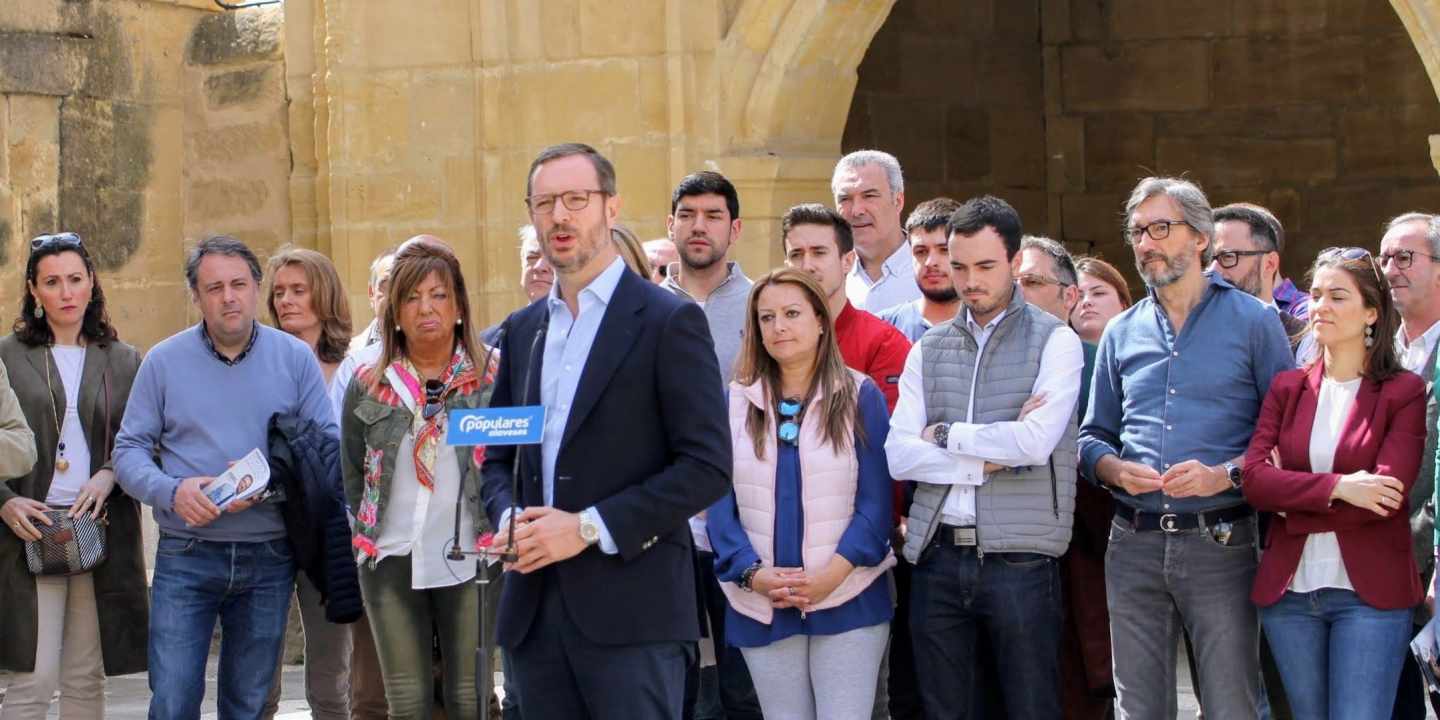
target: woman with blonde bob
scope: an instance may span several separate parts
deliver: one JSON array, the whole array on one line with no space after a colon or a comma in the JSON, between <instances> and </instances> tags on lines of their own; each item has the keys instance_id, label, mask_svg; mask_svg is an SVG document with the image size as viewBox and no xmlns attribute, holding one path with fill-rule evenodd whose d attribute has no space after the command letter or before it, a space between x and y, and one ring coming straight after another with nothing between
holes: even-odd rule
<instances>
[{"instance_id":1,"label":"woman with blonde bob","mask_svg":"<svg viewBox=\"0 0 1440 720\"><path fill-rule=\"evenodd\" d=\"M708 534L716 554L716 573L729 602L725 622L727 642L740 648L751 673L764 715L777 718L869 718L893 609L883 573L896 562L889 544L892 484L884 451L889 418L883 394L869 379L845 366L834 337L834 325L821 288L807 273L783 268L758 279L749 296L745 333L735 379L729 386L730 425L734 450L734 489L708 511Z\"/></svg>"}]
</instances>

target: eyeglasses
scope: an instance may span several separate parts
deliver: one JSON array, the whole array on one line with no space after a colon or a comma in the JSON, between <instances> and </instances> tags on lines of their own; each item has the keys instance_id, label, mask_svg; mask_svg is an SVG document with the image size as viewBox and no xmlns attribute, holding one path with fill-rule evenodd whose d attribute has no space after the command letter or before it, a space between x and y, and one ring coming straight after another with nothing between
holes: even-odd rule
<instances>
[{"instance_id":1,"label":"eyeglasses","mask_svg":"<svg viewBox=\"0 0 1440 720\"><path fill-rule=\"evenodd\" d=\"M1171 232L1172 226L1179 225L1184 225L1194 229L1194 225L1182 220L1178 221L1160 220L1143 226L1129 227L1122 230L1122 236L1127 244L1136 245L1140 242L1143 235L1147 234L1153 239L1158 241L1166 239Z\"/></svg>"},{"instance_id":2,"label":"eyeglasses","mask_svg":"<svg viewBox=\"0 0 1440 720\"><path fill-rule=\"evenodd\" d=\"M803 406L800 400L795 398L785 398L779 404L778 409L779 413L784 420L778 428L778 436L781 441L793 447L798 444L799 428L799 415Z\"/></svg>"},{"instance_id":3,"label":"eyeglasses","mask_svg":"<svg viewBox=\"0 0 1440 720\"><path fill-rule=\"evenodd\" d=\"M1262 250L1235 250L1233 251L1223 251L1215 253L1214 258L1222 268L1234 268L1242 257L1257 256L1267 254L1272 251Z\"/></svg>"},{"instance_id":4,"label":"eyeglasses","mask_svg":"<svg viewBox=\"0 0 1440 720\"><path fill-rule=\"evenodd\" d=\"M530 195L524 201L532 215L547 215L553 212L557 198L567 210L575 212L585 209L589 205L591 195L598 194L608 194L602 190L573 190L560 193Z\"/></svg>"},{"instance_id":5,"label":"eyeglasses","mask_svg":"<svg viewBox=\"0 0 1440 720\"><path fill-rule=\"evenodd\" d=\"M443 398L444 384L438 380L426 380L425 385L425 402L422 411L423 420L429 421L444 409Z\"/></svg>"},{"instance_id":6,"label":"eyeglasses","mask_svg":"<svg viewBox=\"0 0 1440 720\"><path fill-rule=\"evenodd\" d=\"M1382 252L1378 257L1378 261L1382 266L1388 263L1393 263L1396 268L1402 270L1410 268L1416 255L1421 255L1436 260L1437 256L1417 251L1409 250L1394 250L1396 251Z\"/></svg>"},{"instance_id":7,"label":"eyeglasses","mask_svg":"<svg viewBox=\"0 0 1440 720\"><path fill-rule=\"evenodd\" d=\"M1317 257L1317 264L1333 262L1340 260L1354 261L1363 259L1369 264L1378 282L1383 286L1380 270L1373 255L1368 250L1358 247L1333 247L1322 250Z\"/></svg>"},{"instance_id":8,"label":"eyeglasses","mask_svg":"<svg viewBox=\"0 0 1440 720\"><path fill-rule=\"evenodd\" d=\"M78 234L71 232L66 232L57 234L43 235L33 238L30 243L31 253L55 247L66 249L76 249L83 248L83 241Z\"/></svg>"},{"instance_id":9,"label":"eyeglasses","mask_svg":"<svg viewBox=\"0 0 1440 720\"><path fill-rule=\"evenodd\" d=\"M1067 287L1070 285L1057 279L1048 277L1035 273L1026 273L1019 275L1018 279L1023 288L1038 289L1047 286L1052 286Z\"/></svg>"}]
</instances>

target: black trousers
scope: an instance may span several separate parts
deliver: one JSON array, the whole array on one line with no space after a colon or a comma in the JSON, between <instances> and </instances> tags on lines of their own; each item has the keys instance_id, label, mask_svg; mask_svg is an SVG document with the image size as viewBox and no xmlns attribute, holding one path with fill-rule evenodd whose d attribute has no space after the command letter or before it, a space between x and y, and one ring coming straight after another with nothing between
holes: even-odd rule
<instances>
[{"instance_id":1,"label":"black trousers","mask_svg":"<svg viewBox=\"0 0 1440 720\"><path fill-rule=\"evenodd\" d=\"M686 670L694 643L677 642L627 645L602 645L589 641L571 619L555 582L547 582L534 622L524 640L511 651L522 715L528 720L681 720Z\"/></svg>"}]
</instances>

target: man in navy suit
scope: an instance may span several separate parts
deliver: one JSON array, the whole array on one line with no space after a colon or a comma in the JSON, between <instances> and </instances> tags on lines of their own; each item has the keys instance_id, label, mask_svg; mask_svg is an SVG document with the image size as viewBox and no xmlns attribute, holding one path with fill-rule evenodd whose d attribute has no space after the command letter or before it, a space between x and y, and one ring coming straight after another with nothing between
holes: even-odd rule
<instances>
[{"instance_id":1,"label":"man in navy suit","mask_svg":"<svg viewBox=\"0 0 1440 720\"><path fill-rule=\"evenodd\" d=\"M510 564L499 613L498 643L511 650L521 706L526 720L591 718L680 719L687 659L699 634L688 520L728 491L732 461L727 411L719 383L695 381L720 375L704 312L628 271L609 236L620 205L612 164L589 145L567 144L545 148L531 165L525 201L556 279L550 294L507 318L492 407L544 404L547 413L541 446L490 448L484 465L483 500L498 530L495 547L508 547L512 514L517 559ZM511 489L518 462L518 491Z\"/></svg>"}]
</instances>

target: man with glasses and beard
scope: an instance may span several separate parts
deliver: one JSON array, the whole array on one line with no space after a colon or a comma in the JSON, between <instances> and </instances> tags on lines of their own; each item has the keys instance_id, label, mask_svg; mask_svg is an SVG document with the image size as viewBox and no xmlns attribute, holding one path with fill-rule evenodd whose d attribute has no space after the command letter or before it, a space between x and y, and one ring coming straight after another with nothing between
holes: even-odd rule
<instances>
[{"instance_id":1,"label":"man with glasses and beard","mask_svg":"<svg viewBox=\"0 0 1440 720\"><path fill-rule=\"evenodd\" d=\"M1281 322L1294 350L1303 337L1306 326L1304 318L1308 312L1308 297L1290 302L1290 310L1282 310L1277 301L1277 292L1287 281L1280 276L1281 255L1284 249L1284 236L1282 224L1271 212L1261 206L1245 203L1235 203L1215 209L1212 215L1215 230L1214 259L1209 269L1217 272L1235 287L1255 297L1275 311Z\"/></svg>"},{"instance_id":2,"label":"man with glasses and beard","mask_svg":"<svg viewBox=\"0 0 1440 720\"><path fill-rule=\"evenodd\" d=\"M1150 294L1111 321L1099 345L1088 414L1080 430L1081 473L1109 488L1117 501L1106 564L1118 717L1174 717L1176 710L1175 652L1181 627L1189 630L1207 715L1224 718L1257 717L1261 701L1258 615L1249 598L1257 566L1255 513L1242 496L1240 463L1273 375L1294 365L1282 327L1265 305L1204 268L1212 258L1214 231L1211 206L1199 187L1184 179L1152 177L1141 180L1126 203L1124 239L1133 247L1137 269Z\"/></svg>"},{"instance_id":3,"label":"man with glasses and beard","mask_svg":"<svg viewBox=\"0 0 1440 720\"><path fill-rule=\"evenodd\" d=\"M954 319L961 306L950 275L948 243L945 228L951 214L960 207L959 201L946 197L939 197L920 203L907 218L904 228L909 243L916 281L922 297L887 308L876 315L893 325L912 342L917 341L932 326Z\"/></svg>"},{"instance_id":4,"label":"man with glasses and beard","mask_svg":"<svg viewBox=\"0 0 1440 720\"><path fill-rule=\"evenodd\" d=\"M739 239L742 227L737 190L722 174L703 170L684 177L672 194L671 211L666 221L668 241L679 257L674 272L666 272L659 286L700 305L705 314L714 343L722 387L728 385L733 375L735 359L741 345L748 294L753 282L743 274L738 262L727 260L732 244ZM709 543L704 516L695 516L690 522L697 554L696 565L698 585L707 634L713 648L713 664L698 660L689 681L693 683L699 670L694 710L696 720L760 718L761 714L754 687L739 649L725 645L724 627L726 601L714 573L715 556Z\"/></svg>"}]
</instances>

